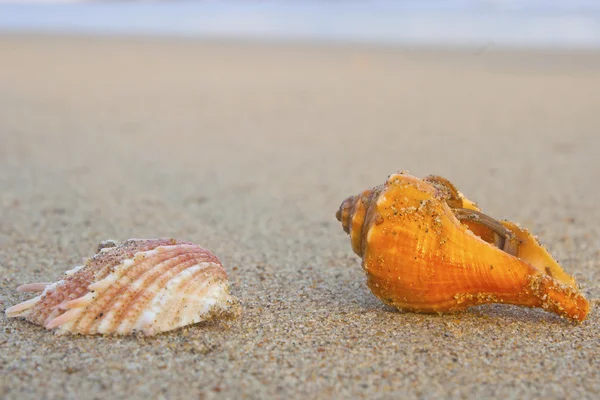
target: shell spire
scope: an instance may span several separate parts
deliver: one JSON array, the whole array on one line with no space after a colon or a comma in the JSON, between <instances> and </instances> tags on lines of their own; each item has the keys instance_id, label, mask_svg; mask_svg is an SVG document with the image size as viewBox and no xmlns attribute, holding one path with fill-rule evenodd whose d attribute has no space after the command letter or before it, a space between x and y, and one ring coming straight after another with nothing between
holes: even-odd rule
<instances>
[{"instance_id":1,"label":"shell spire","mask_svg":"<svg viewBox=\"0 0 600 400\"><path fill-rule=\"evenodd\" d=\"M18 290L42 292L39 296L6 309L6 315L10 317L22 317L33 323L61 333L100 334L118 334L125 335L140 332L148 336L211 319L218 316L227 317L236 315L239 309L237 300L230 295L226 272L217 257L209 251L196 244L168 239L131 239L121 244L114 242L102 242L97 254L87 260L85 264L66 272L63 279L53 283L28 284L20 286Z\"/></svg>"},{"instance_id":2,"label":"shell spire","mask_svg":"<svg viewBox=\"0 0 600 400\"><path fill-rule=\"evenodd\" d=\"M566 273L532 234L509 221L498 221L481 212L477 205L466 198L446 179L431 175L422 180L404 173L390 175L385 184L365 191L344 201L336 215L346 232L350 234L352 248L363 260L362 264L368 278L368 285L374 294L383 301L398 308L422 312L450 312L464 309L470 306L489 303L502 303L542 308L574 321L584 321L589 311L589 303L580 292L573 277Z\"/></svg>"}]
</instances>

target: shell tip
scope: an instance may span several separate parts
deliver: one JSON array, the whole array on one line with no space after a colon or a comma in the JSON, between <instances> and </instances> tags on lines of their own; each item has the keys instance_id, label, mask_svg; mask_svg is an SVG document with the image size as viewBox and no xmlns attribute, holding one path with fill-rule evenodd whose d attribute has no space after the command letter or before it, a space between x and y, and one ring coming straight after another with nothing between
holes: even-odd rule
<instances>
[{"instance_id":1,"label":"shell tip","mask_svg":"<svg viewBox=\"0 0 600 400\"><path fill-rule=\"evenodd\" d=\"M80 314L80 310L76 309L72 309L49 321L45 326L46 329L50 330L67 323L75 319Z\"/></svg>"},{"instance_id":2,"label":"shell tip","mask_svg":"<svg viewBox=\"0 0 600 400\"><path fill-rule=\"evenodd\" d=\"M21 285L15 290L18 292L42 292L47 286L52 284L52 282L41 282L39 283L33 283Z\"/></svg>"},{"instance_id":3,"label":"shell tip","mask_svg":"<svg viewBox=\"0 0 600 400\"><path fill-rule=\"evenodd\" d=\"M16 317L20 316L25 312L37 304L40 300L42 296L38 296L31 299L20 303L6 309L5 313L7 317Z\"/></svg>"}]
</instances>

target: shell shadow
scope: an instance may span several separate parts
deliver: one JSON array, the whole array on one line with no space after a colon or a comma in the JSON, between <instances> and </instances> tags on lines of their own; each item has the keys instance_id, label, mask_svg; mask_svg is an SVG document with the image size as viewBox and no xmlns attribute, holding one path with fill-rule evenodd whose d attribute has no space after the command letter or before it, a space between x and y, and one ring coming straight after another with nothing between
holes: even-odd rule
<instances>
[{"instance_id":1,"label":"shell shadow","mask_svg":"<svg viewBox=\"0 0 600 400\"><path fill-rule=\"evenodd\" d=\"M470 319L475 318L494 319L508 323L546 324L550 323L566 326L572 326L574 323L559 316L541 309L502 304L487 304L471 307L465 310L443 313L421 313L408 310L400 310L383 303L372 294L366 287L366 296L358 296L352 299L350 303L367 310L399 315L413 315L429 316L436 319L440 318L457 317L463 316Z\"/></svg>"}]
</instances>

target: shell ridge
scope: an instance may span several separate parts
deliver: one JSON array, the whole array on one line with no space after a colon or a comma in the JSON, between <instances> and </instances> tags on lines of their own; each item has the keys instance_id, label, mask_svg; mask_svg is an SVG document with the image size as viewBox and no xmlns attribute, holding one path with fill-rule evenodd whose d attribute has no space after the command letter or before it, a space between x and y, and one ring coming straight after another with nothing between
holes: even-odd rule
<instances>
[{"instance_id":1,"label":"shell ridge","mask_svg":"<svg viewBox=\"0 0 600 400\"><path fill-rule=\"evenodd\" d=\"M85 307L93 302L97 294L92 291L85 294L85 295L73 300L68 301L59 305L60 308L66 310L77 308L81 308Z\"/></svg>"},{"instance_id":2,"label":"shell ridge","mask_svg":"<svg viewBox=\"0 0 600 400\"><path fill-rule=\"evenodd\" d=\"M164 261L156 270L147 272L146 280L138 279L136 285L130 287L137 290L130 291L129 302L122 307L123 311L120 318L115 320L115 325L117 329L123 331L131 328L144 310L146 305L155 297L157 292L174 276L198 263L198 256L204 253L197 245L192 253L191 251L184 252Z\"/></svg>"},{"instance_id":3,"label":"shell ridge","mask_svg":"<svg viewBox=\"0 0 600 400\"><path fill-rule=\"evenodd\" d=\"M124 331L130 329L135 326L137 321L142 313L147 310L147 305L164 289L164 285L180 273L197 264L197 258L186 258L169 266L167 263L163 266L164 270L153 279L146 281L145 285L141 286L129 296L129 302L121 308L123 311L120 318L114 320L114 324L118 331Z\"/></svg>"},{"instance_id":4,"label":"shell ridge","mask_svg":"<svg viewBox=\"0 0 600 400\"><path fill-rule=\"evenodd\" d=\"M138 321L141 330L146 331L150 331L157 329L164 331L173 329L173 319L178 315L180 310L179 302L186 294L173 290L182 284L187 285L193 283L194 273L203 273L207 268L198 268L197 264L182 271L170 280L170 287L164 286L158 294L152 299L146 312L140 314Z\"/></svg>"},{"instance_id":5,"label":"shell ridge","mask_svg":"<svg viewBox=\"0 0 600 400\"><path fill-rule=\"evenodd\" d=\"M156 256L145 259L144 263L152 266L143 270L140 269L140 273L131 277L131 284L127 286L121 291L113 296L104 308L105 310L103 318L99 322L97 328L99 332L120 326L122 321L131 319L135 314L136 310L143 308L145 301L140 301L140 296L148 297L155 285L160 285L161 282L169 278L164 275L173 273L170 268L184 268L190 263L196 263L195 258L198 254L202 254L199 250L193 251L184 251L178 247L178 249L158 252ZM155 258L160 259L160 262L156 263Z\"/></svg>"},{"instance_id":6,"label":"shell ridge","mask_svg":"<svg viewBox=\"0 0 600 400\"><path fill-rule=\"evenodd\" d=\"M76 273L85 267L85 265L78 265L73 268L64 272L65 275L68 276L74 275Z\"/></svg>"},{"instance_id":7,"label":"shell ridge","mask_svg":"<svg viewBox=\"0 0 600 400\"><path fill-rule=\"evenodd\" d=\"M138 263L128 264L128 268L119 268L116 265L111 274L104 278L115 281L103 290L99 290L98 294L86 313L82 314L80 319L74 323L74 328L80 331L87 331L91 329L95 329L112 316L110 310L121 300L120 295L126 289L129 282L148 271L143 267L147 264L150 264L158 259L164 261L170 258L171 253L163 253L154 257L146 258L138 258ZM122 263L132 259L122 260ZM96 324L96 328L91 328ZM110 276L114 273L114 277Z\"/></svg>"},{"instance_id":8,"label":"shell ridge","mask_svg":"<svg viewBox=\"0 0 600 400\"><path fill-rule=\"evenodd\" d=\"M52 319L58 316L61 312L57 306L65 301L82 296L86 291L87 284L93 280L93 274L91 269L80 268L76 274L68 275L64 278L45 287L42 295L42 299L33 312L29 315L27 319L32 322L44 326Z\"/></svg>"},{"instance_id":9,"label":"shell ridge","mask_svg":"<svg viewBox=\"0 0 600 400\"><path fill-rule=\"evenodd\" d=\"M210 291L212 287L221 285L224 281L225 273L221 264L211 264L206 268L200 268L194 271L190 271L190 275L188 279L176 284L177 290L173 291L179 295L171 297L175 300L171 302L172 306L163 308L164 312L168 312L171 318L164 319L166 325L175 327L185 325L196 318L199 319L196 322L203 320L203 316L207 316L212 308L210 297L205 294ZM202 305L202 310L192 315L185 311L195 309L198 307L188 307L192 304L198 306Z\"/></svg>"},{"instance_id":10,"label":"shell ridge","mask_svg":"<svg viewBox=\"0 0 600 400\"><path fill-rule=\"evenodd\" d=\"M171 245L177 242L172 239L130 239L118 245L117 242L110 240L101 243L100 247L106 242L110 242L111 246L101 248L99 252L85 261L85 266L94 272L94 276L90 283L102 279L113 272L114 268L121 264L124 260L134 258L135 253L153 250L165 244Z\"/></svg>"},{"instance_id":11,"label":"shell ridge","mask_svg":"<svg viewBox=\"0 0 600 400\"><path fill-rule=\"evenodd\" d=\"M211 320L216 312L225 312L229 310L229 293L226 285L221 281L214 283L196 281L193 287L197 294L193 296L186 296L185 300L187 304L192 304L196 307L180 308L183 311L178 315L174 315L170 325L170 329L201 322ZM193 313L187 310L201 308L198 312ZM217 301L224 296L228 301L221 302Z\"/></svg>"},{"instance_id":12,"label":"shell ridge","mask_svg":"<svg viewBox=\"0 0 600 400\"><path fill-rule=\"evenodd\" d=\"M83 308L73 308L63 313L57 317L50 320L45 326L45 328L50 330L68 323L73 323L77 318L84 310Z\"/></svg>"},{"instance_id":13,"label":"shell ridge","mask_svg":"<svg viewBox=\"0 0 600 400\"><path fill-rule=\"evenodd\" d=\"M204 272L209 268L214 267L215 263L198 263L181 271L176 275L173 276L163 287L152 300L152 305L150 308L158 307L164 309L172 310L175 309L172 302L168 302L169 298L173 298L170 294L177 292L177 289L181 289L185 284L189 284L196 276L197 273Z\"/></svg>"},{"instance_id":14,"label":"shell ridge","mask_svg":"<svg viewBox=\"0 0 600 400\"><path fill-rule=\"evenodd\" d=\"M16 288L17 292L43 292L45 288L53 283L54 282L40 282L38 283L32 283L21 285Z\"/></svg>"},{"instance_id":15,"label":"shell ridge","mask_svg":"<svg viewBox=\"0 0 600 400\"><path fill-rule=\"evenodd\" d=\"M92 306L79 322L77 320L76 327L78 330L85 331L91 330L95 333L102 333L108 330L115 324L114 319L120 317L125 306L123 303L130 292L129 285L143 276L157 270L165 263L181 252L177 250L172 250L167 252L153 253L155 255L147 258L140 257L133 264L127 263L129 266L126 268L115 269L114 274L120 274L113 284L110 285L106 290L99 293Z\"/></svg>"},{"instance_id":16,"label":"shell ridge","mask_svg":"<svg viewBox=\"0 0 600 400\"><path fill-rule=\"evenodd\" d=\"M42 299L42 294L31 299L24 301L6 309L4 314L8 317L16 317L23 316L31 312L31 308L35 306Z\"/></svg>"},{"instance_id":17,"label":"shell ridge","mask_svg":"<svg viewBox=\"0 0 600 400\"><path fill-rule=\"evenodd\" d=\"M32 308L31 313L27 314L27 319L31 321L40 321L39 325L44 325L48 321L50 317L54 317L60 312L56 310L56 305L63 301L63 298L57 290L57 288L64 286L68 284L68 280L59 280L46 286L40 295L40 301ZM48 314L44 314L41 312L44 308L41 306L49 302L47 309L49 310Z\"/></svg>"}]
</instances>

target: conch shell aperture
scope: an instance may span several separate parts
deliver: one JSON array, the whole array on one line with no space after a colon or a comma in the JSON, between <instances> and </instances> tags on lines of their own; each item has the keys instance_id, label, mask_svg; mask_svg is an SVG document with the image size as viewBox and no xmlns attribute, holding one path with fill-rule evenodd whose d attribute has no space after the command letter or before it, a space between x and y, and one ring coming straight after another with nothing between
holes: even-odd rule
<instances>
[{"instance_id":1,"label":"conch shell aperture","mask_svg":"<svg viewBox=\"0 0 600 400\"><path fill-rule=\"evenodd\" d=\"M66 272L64 278L54 283L37 283L22 285L16 290L42 293L38 296L7 309L5 314L10 317L22 317L33 323L60 333L87 334L114 334L125 335L139 332L148 336L219 317L232 317L239 313L238 301L229 294L229 284L225 270L215 255L196 244L168 239L131 239L120 244L113 241L101 242L96 255L86 260L84 264Z\"/></svg>"},{"instance_id":2,"label":"conch shell aperture","mask_svg":"<svg viewBox=\"0 0 600 400\"><path fill-rule=\"evenodd\" d=\"M422 180L404 173L390 175L385 184L365 191L344 201L336 215L350 237L353 251L363 259L362 264L368 278L368 286L376 296L386 303L401 309L423 312L450 312L481 304L500 303L542 308L574 321L584 321L589 311L589 303L580 292L573 277L569 276L530 232L509 221L498 221L481 212L477 205L466 198L446 179L436 176L428 176Z\"/></svg>"}]
</instances>

